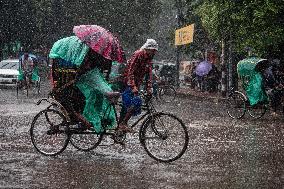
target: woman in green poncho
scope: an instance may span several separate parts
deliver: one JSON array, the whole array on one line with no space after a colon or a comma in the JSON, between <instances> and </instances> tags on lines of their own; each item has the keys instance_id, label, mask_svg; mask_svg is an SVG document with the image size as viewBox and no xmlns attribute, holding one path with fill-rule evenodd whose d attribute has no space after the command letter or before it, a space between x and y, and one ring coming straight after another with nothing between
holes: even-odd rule
<instances>
[{"instance_id":1,"label":"woman in green poncho","mask_svg":"<svg viewBox=\"0 0 284 189\"><path fill-rule=\"evenodd\" d=\"M109 103L108 99L105 97L112 92L111 86L108 84L106 79L108 79L112 63L113 62L104 58L100 55L90 50L83 63L79 68L77 73L75 86L82 92L85 98L85 104L83 112L80 112L87 121L91 123L88 127L93 126L97 132L102 132L101 120L106 109ZM112 127L115 121L115 116L113 111L111 111L108 116L108 119L113 123L109 126ZM104 77L104 71L107 74ZM80 119L80 115L76 114ZM85 124L89 124L85 122Z\"/></svg>"},{"instance_id":2,"label":"woman in green poncho","mask_svg":"<svg viewBox=\"0 0 284 189\"><path fill-rule=\"evenodd\" d=\"M70 62L75 62L77 61L70 56L77 53L83 56L82 62L76 66L77 70L76 77L73 85L66 90L56 95L58 97L56 99L60 101L67 110L70 111L71 115L75 117L77 121L83 122L83 129L95 129L96 132L101 132L106 128L102 128L101 121L104 116L105 108L108 106L109 102L106 96L112 92L111 86L107 83L106 79L109 75L112 61L107 59L95 52L88 48L84 49L86 47L81 43L74 37L69 37L65 43L59 47L55 44L51 50L50 55L51 58L59 59L60 58ZM112 109L108 114L107 118L109 122L108 129L112 128L115 123L115 115ZM74 49L74 45L79 44L81 45ZM66 100L66 96L71 97ZM104 73L106 73L106 77L105 79ZM54 90L56 94L56 87ZM64 47L64 51L62 50Z\"/></svg>"}]
</instances>

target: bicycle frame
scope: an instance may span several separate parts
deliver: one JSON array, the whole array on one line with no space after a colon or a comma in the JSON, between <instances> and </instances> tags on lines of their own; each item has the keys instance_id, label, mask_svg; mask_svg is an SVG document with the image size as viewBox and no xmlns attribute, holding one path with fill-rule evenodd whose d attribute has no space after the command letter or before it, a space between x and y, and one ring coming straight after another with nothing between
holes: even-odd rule
<instances>
[{"instance_id":1,"label":"bicycle frame","mask_svg":"<svg viewBox=\"0 0 284 189\"><path fill-rule=\"evenodd\" d=\"M106 129L103 133L99 133L94 130L86 130L70 129L69 134L99 134L110 135L114 135L113 130L116 130L119 124L119 118L117 112L116 106L122 106L122 103L110 103L107 107L104 112L103 117L106 117L107 113L113 108L115 114L116 122L116 127L112 129L109 129L109 133ZM141 115L139 116L138 120L135 121L130 127L132 128L136 126L146 117L156 112L155 108L154 107L151 102L151 99L147 99L146 95L142 93L141 97L145 99L145 104L142 105L141 109L146 111ZM67 124L71 125L77 123L71 122L70 116L65 108L56 100L52 97L48 97L50 98L44 98L39 100L36 104L39 105L43 100L51 104L46 108L49 109L53 107L51 106L57 106L66 118L67 122ZM101 125L102 123L102 127L106 128L108 123L107 119L103 119Z\"/></svg>"},{"instance_id":2,"label":"bicycle frame","mask_svg":"<svg viewBox=\"0 0 284 189\"><path fill-rule=\"evenodd\" d=\"M129 127L134 128L136 126L146 117L153 114L156 111L154 107L151 103L151 99L147 99L146 95L142 93L142 98L144 98L146 102L142 105L141 109L146 111L141 115L139 116L138 120L137 120ZM106 109L104 113L104 118L107 112L107 111L111 110L112 107L113 109L115 114L117 125L114 129L115 130L118 126L120 122L119 123L119 119L116 108L115 106L117 105L122 106L122 103L114 104L116 103L110 103L108 107ZM103 134L110 135L108 134L112 135L114 133L110 133L106 132ZM108 125L104 125L102 124L103 127L105 127ZM104 120L103 121L104 123Z\"/></svg>"},{"instance_id":3,"label":"bicycle frame","mask_svg":"<svg viewBox=\"0 0 284 189\"><path fill-rule=\"evenodd\" d=\"M50 104L47 108L39 112L34 118L31 125L30 132L32 143L37 151L45 155L52 156L58 155L65 150L69 142L78 150L87 151L93 150L100 145L105 135L110 135L114 143L112 144L117 144L124 145L124 141L126 137L126 132L117 129L119 124L116 107L122 103L117 103L119 97L119 93L108 95L110 104L103 111L105 117L101 121L102 129L100 128L101 132L97 132L94 130L86 130L72 126L80 122L77 119L71 120L72 113L64 112L65 108L58 102L54 99L50 98L42 99L36 104L40 104L43 100L49 102ZM131 127L136 127L143 119L143 121L139 129L139 140L148 155L159 162L171 162L176 160L182 156L187 149L189 138L186 126L184 124L180 119L172 114L156 111L156 110L150 98L144 98L145 102L142 106L142 110L145 110L133 124L131 124ZM46 146L46 140L36 140L44 135L51 136L46 139L52 143L55 141L54 147L60 146L61 148L50 149L50 146ZM109 112L113 115L113 110L114 112L117 124L115 128L108 128L112 125L113 121L108 115ZM165 144L167 150L170 154L165 155L164 151L159 148L160 144ZM172 136L179 137L179 142L172 141L173 140ZM53 139L59 134L61 134L58 141ZM37 121L44 119L48 122ZM168 120L171 122L165 121L164 123L164 119ZM54 123L51 119L55 118ZM172 142L168 143L167 139Z\"/></svg>"}]
</instances>

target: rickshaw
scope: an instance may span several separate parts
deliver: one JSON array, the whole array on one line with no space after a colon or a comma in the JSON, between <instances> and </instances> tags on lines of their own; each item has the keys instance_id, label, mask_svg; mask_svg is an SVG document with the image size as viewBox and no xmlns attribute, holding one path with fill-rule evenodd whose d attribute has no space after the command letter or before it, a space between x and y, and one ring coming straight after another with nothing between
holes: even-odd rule
<instances>
[{"instance_id":1,"label":"rickshaw","mask_svg":"<svg viewBox=\"0 0 284 189\"><path fill-rule=\"evenodd\" d=\"M29 56L33 61L34 67L33 65L33 70L30 72L28 72L24 73L21 62L23 60L24 56L24 55L21 56L19 60L19 75L17 80L17 84L16 88L17 96L17 98L19 94L19 90L23 88L26 90L26 94L28 98L29 92L32 86L35 89L37 94L41 93L40 92L40 81L41 79L39 75L39 69L38 60L37 56L33 55L34 54L29 54Z\"/></svg>"},{"instance_id":2,"label":"rickshaw","mask_svg":"<svg viewBox=\"0 0 284 189\"><path fill-rule=\"evenodd\" d=\"M60 154L65 150L69 142L78 150L87 151L95 149L108 135L115 145L116 144L124 145L127 133L118 129L119 121L117 110L121 108L121 104L119 101L121 94L114 91L105 95L97 95L95 99L85 97L81 90L78 91L78 83L83 80L76 80L80 72L80 66L85 58L90 58L88 55L102 56L111 60L123 63L125 59L122 52L122 48L115 37L105 29L96 25L84 25L80 26L75 26L73 30L76 35L64 38L59 40L53 45L49 56L52 60L51 65L51 69L53 89L48 98L41 99L36 103L38 105L45 101L48 105L45 109L36 114L31 124L30 131L31 140L33 145L38 152L44 155L53 156ZM186 127L180 118L170 113L157 111L151 102L151 98L145 95L145 102L141 109L145 110L130 127L140 126L138 137L147 154L152 158L160 162L171 162L176 160L184 154L187 148L189 140L189 136ZM83 115L86 107L88 108L86 112L90 112L95 108L100 110L93 113L90 117L95 124L90 127L80 128L83 123L75 113L79 112ZM101 77L96 77L98 83L102 81ZM102 46L102 40L109 42ZM84 33L84 42L80 34ZM97 84L96 88L105 86ZM89 45L85 40L91 40ZM86 76L91 71L81 77L81 78ZM90 106L84 106L89 102Z\"/></svg>"},{"instance_id":3,"label":"rickshaw","mask_svg":"<svg viewBox=\"0 0 284 189\"><path fill-rule=\"evenodd\" d=\"M262 117L265 113L269 104L269 100L266 92L264 86L264 82L263 73L265 69L269 67L269 63L267 59L263 59L256 57L249 57L238 62L237 67L237 71L238 75L241 85L242 91L232 88L229 94L228 103L228 107L227 112L230 117L238 119L242 118L248 110L249 115L254 118L258 118Z\"/></svg>"}]
</instances>

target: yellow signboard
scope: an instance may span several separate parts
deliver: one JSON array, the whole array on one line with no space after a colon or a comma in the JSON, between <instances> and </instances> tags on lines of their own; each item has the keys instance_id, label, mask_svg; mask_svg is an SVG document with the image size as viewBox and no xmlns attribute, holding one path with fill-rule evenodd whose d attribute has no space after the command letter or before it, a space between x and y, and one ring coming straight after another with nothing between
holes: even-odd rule
<instances>
[{"instance_id":1,"label":"yellow signboard","mask_svg":"<svg viewBox=\"0 0 284 189\"><path fill-rule=\"evenodd\" d=\"M175 45L181 45L188 44L192 42L193 42L194 25L195 24L192 24L190 25L180 29L177 29L175 32Z\"/></svg>"}]
</instances>

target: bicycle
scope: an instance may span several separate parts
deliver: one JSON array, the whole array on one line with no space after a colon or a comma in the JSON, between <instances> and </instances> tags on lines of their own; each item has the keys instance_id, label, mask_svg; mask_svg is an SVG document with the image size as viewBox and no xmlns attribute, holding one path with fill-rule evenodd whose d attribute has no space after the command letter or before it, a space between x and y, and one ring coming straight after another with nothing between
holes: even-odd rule
<instances>
[{"instance_id":1,"label":"bicycle","mask_svg":"<svg viewBox=\"0 0 284 189\"><path fill-rule=\"evenodd\" d=\"M155 91L157 92L153 93L154 97L158 100L162 100L160 101L167 103L174 102L175 99L177 94L176 95L176 90L174 86L167 80L162 80L156 83L155 84L156 89L154 89L154 84L153 87L153 92Z\"/></svg>"},{"instance_id":2,"label":"bicycle","mask_svg":"<svg viewBox=\"0 0 284 189\"><path fill-rule=\"evenodd\" d=\"M65 150L69 142L78 150L87 151L95 149L101 142L105 136L110 136L116 144L117 143L122 144L126 138L126 133L117 129L118 124L114 129L106 129L109 124L109 120L105 119L110 111L114 109L117 124L118 122L118 118L115 107L119 105L118 100L120 93L115 93L114 97L110 101L110 105L106 108L102 122L103 132L99 133L94 130L83 130L71 127L79 122L72 122L70 115L62 105L53 98L46 98L42 99L37 102L38 106L43 101L49 102L50 104L47 108L39 112L34 118L31 125L30 132L31 140L33 145L37 151L44 155L50 156L54 156L59 154ZM144 95L144 104L142 108L145 112L131 126L131 128L135 127L143 120L139 130L139 141L148 155L159 162L171 162L180 158L185 152L187 148L189 140L187 129L181 119L171 113L159 112L156 110L151 102L153 98L146 98ZM46 137L42 141L42 136L37 136L41 134Z\"/></svg>"},{"instance_id":3,"label":"bicycle","mask_svg":"<svg viewBox=\"0 0 284 189\"><path fill-rule=\"evenodd\" d=\"M174 101L176 97L176 90L174 86L170 84L165 83L161 83L159 84L158 85L158 98L164 102L168 103L173 102L174 102Z\"/></svg>"},{"instance_id":4,"label":"bicycle","mask_svg":"<svg viewBox=\"0 0 284 189\"><path fill-rule=\"evenodd\" d=\"M26 95L28 98L29 94L29 89L30 91L31 87L34 87L36 89L36 93L39 94L40 94L40 79L41 81L40 77L38 77L34 80L32 80L33 71L26 71L24 74L23 80L17 80L16 87L17 99L19 95L19 90L23 88L24 88L26 92Z\"/></svg>"},{"instance_id":5,"label":"bicycle","mask_svg":"<svg viewBox=\"0 0 284 189\"><path fill-rule=\"evenodd\" d=\"M232 88L229 94L229 96L227 104L228 106L227 113L231 118L238 119L242 118L248 110L249 115L254 118L257 119L261 118L266 112L269 108L269 103L259 103L255 105L251 106L249 101L245 94ZM284 114L284 109L283 100L281 100L282 111Z\"/></svg>"}]
</instances>

